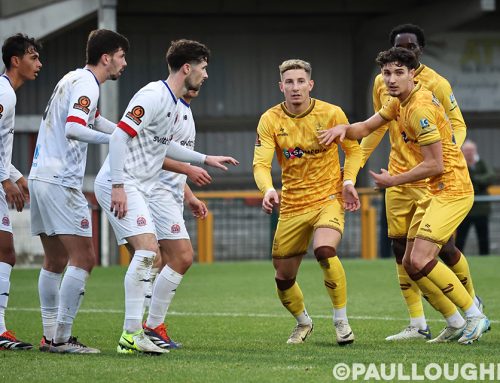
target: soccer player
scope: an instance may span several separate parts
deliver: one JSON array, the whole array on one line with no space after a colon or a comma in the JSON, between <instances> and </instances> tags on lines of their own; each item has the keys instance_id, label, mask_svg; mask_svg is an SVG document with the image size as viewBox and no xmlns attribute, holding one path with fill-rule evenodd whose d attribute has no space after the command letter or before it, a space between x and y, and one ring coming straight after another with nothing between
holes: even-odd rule
<instances>
[{"instance_id":1,"label":"soccer player","mask_svg":"<svg viewBox=\"0 0 500 383\"><path fill-rule=\"evenodd\" d=\"M344 112L337 106L309 97L314 84L311 78L311 64L302 60L293 59L285 61L279 66L280 78L279 86L285 97L285 101L269 109L261 116L257 129L257 137L254 154L253 169L256 184L264 196L262 204L263 209L268 215L281 200L273 186L271 174L271 165L275 150L282 172L282 191L279 220L273 244L272 256L278 295L283 305L295 317L297 324L286 343L293 344L304 342L313 329L313 323L306 310L302 292L296 280L299 267L312 237L315 256L323 272L325 286L333 306L333 320L338 345L345 345L354 342L354 335L348 322L346 310L347 297L345 272L337 255L337 248L341 239L344 225L344 209L351 211L359 209L359 199L354 186L361 161L362 153L357 141L346 140L341 145L345 153L344 175L342 179L337 145L328 147L318 144L318 132L328 127L348 122Z\"/></svg>"},{"instance_id":2,"label":"soccer player","mask_svg":"<svg viewBox=\"0 0 500 383\"><path fill-rule=\"evenodd\" d=\"M23 350L32 349L32 345L17 339L12 331L7 330L5 322L5 313L8 302L10 287L10 275L16 261L11 222L9 216L9 205L15 206L17 211L22 211L25 203L30 201L27 181L17 169L11 163L15 124L16 91L27 81L36 79L42 66L39 57L41 46L34 38L19 33L7 38L2 47L2 56L6 71L0 78L0 180L1 184L0 191L0 214L1 218L0 229L0 350Z\"/></svg>"},{"instance_id":3,"label":"soccer player","mask_svg":"<svg viewBox=\"0 0 500 383\"><path fill-rule=\"evenodd\" d=\"M387 188L385 196L388 231L396 261L397 273L402 294L408 309L410 317L410 324L399 333L387 337L386 340L394 341L412 339L431 339L431 333L427 324L423 308L420 289L409 277L402 264L410 221L422 197L427 194L427 180L419 180L408 184ZM466 134L466 126L460 110L448 81L426 65L419 62L414 78L424 87L432 92L443 106L452 126L454 139L458 147L463 144ZM362 140L361 145L364 154L363 165L367 160L388 129L391 145L388 170L393 175L403 173L416 165L414 157L408 154L409 150L405 144L396 121L391 121ZM439 255L442 260L459 278L479 307L481 301L476 297L471 276L466 258L454 245L454 236L441 248ZM425 46L425 35L421 28L412 24L397 25L390 33L389 39L392 46L401 47L412 50L419 61ZM448 325L456 325L455 320L456 307L443 294L440 290L431 288L423 293L433 307L438 309L448 320ZM382 74L378 74L374 82L373 91L373 106L377 113L390 98Z\"/></svg>"},{"instance_id":4,"label":"soccer player","mask_svg":"<svg viewBox=\"0 0 500 383\"><path fill-rule=\"evenodd\" d=\"M39 291L43 329L40 350L58 353L99 353L97 349L85 346L72 335L72 326L85 292L85 285L96 259L92 243L91 219L87 201L82 191L88 143L108 143L116 124L110 122L100 115L98 110L99 88L105 81L118 79L126 67L125 55L129 47L128 40L123 36L110 30L100 29L89 33L86 50L86 66L68 73L57 84L45 110L41 123L29 179L31 199L31 234L40 236L45 253L44 262L39 278Z\"/></svg>"},{"instance_id":5,"label":"soccer player","mask_svg":"<svg viewBox=\"0 0 500 383\"><path fill-rule=\"evenodd\" d=\"M128 354L137 352L159 354L168 352L168 350L157 346L143 333L142 320L145 291L150 278L150 272L158 247L155 225L148 202L153 189L157 184L164 159L168 150L168 156L179 161L205 164L226 170L224 163L238 164L236 160L230 157L218 156L207 156L185 148L172 141L180 117L177 106L177 100L189 90L198 90L208 77L206 69L210 53L207 47L199 42L184 39L172 42L166 56L169 70L168 79L150 83L137 92L131 100L110 141L109 154L95 181L95 190L98 201L105 212L113 228L119 244L126 243L133 257L125 276L125 318L123 331L116 352ZM153 290L152 303L157 299Z\"/></svg>"},{"instance_id":6,"label":"soccer player","mask_svg":"<svg viewBox=\"0 0 500 383\"><path fill-rule=\"evenodd\" d=\"M438 337L428 342L445 342L455 340L462 344L469 344L478 339L489 329L489 319L481 313L466 289L454 273L445 265L436 260L440 247L447 242L470 209L474 199L472 184L467 170L465 160L454 140L452 130L444 109L432 92L414 83L414 75L418 65L418 60L412 52L404 48L394 47L378 55L377 62L382 69L382 74L389 93L392 98L380 111L365 121L349 125L337 126L320 134L320 142L327 145L339 138L360 139L384 125L388 121L396 120L403 138L403 143L413 155L415 166L407 171L393 175L383 168L380 174L370 172L378 187L387 188L429 178L430 196L420 202L411 220L403 263L406 271L423 292L433 283L457 306L463 310L466 320L456 319L457 326L448 325Z\"/></svg>"},{"instance_id":7,"label":"soccer player","mask_svg":"<svg viewBox=\"0 0 500 383\"><path fill-rule=\"evenodd\" d=\"M193 261L193 250L183 217L184 200L188 204L194 216L200 218L205 218L208 212L206 205L194 196L186 181L188 174L190 179L197 179L193 174L199 174L202 182L196 181L197 185L204 185L210 182L211 178L205 170L189 164L165 158L163 167L168 170L161 172L160 179L153 191L149 203L150 208L155 224L161 256L160 268L153 267L150 280L154 280L155 299L151 301L147 319L144 325L145 333L153 343L162 348L181 348L181 343L173 341L167 333L167 327L164 322L170 304L183 277L190 267ZM199 95L199 90L189 90L178 102L180 117L180 126L174 134L173 141L189 149L194 151L195 139L195 125L190 106L191 100ZM157 275L159 269L161 273Z\"/></svg>"}]
</instances>

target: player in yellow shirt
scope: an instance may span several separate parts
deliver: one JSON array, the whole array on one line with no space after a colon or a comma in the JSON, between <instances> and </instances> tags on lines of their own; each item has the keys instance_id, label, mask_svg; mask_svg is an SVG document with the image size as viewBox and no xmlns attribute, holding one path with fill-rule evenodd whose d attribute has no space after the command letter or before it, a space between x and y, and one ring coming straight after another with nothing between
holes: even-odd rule
<instances>
[{"instance_id":1,"label":"player in yellow shirt","mask_svg":"<svg viewBox=\"0 0 500 383\"><path fill-rule=\"evenodd\" d=\"M378 187L385 188L409 183L428 178L431 196L418 206L411 221L403 264L411 279L424 291L428 289L429 284L433 284L443 292L454 304L463 310L466 320L459 326L447 326L438 337L430 342L443 342L455 340L462 344L469 344L478 339L489 329L489 319L479 311L472 298L455 274L445 265L436 260L440 247L446 243L471 208L474 198L473 190L463 155L454 141L450 123L442 105L432 93L414 82L415 70L418 66L418 61L414 53L404 48L394 47L378 55L377 62L381 66L385 84L392 98L380 111L365 121L349 125L338 126L320 133L320 143L326 145L338 138L360 139L381 127L388 121L396 120L405 145L414 157L417 165L407 171L393 175L383 168L380 174L370 172Z\"/></svg>"},{"instance_id":2,"label":"player in yellow shirt","mask_svg":"<svg viewBox=\"0 0 500 383\"><path fill-rule=\"evenodd\" d=\"M305 308L303 294L296 280L298 269L312 237L315 256L323 272L325 286L333 305L333 320L338 344L342 345L354 342L354 335L348 322L346 311L347 297L345 272L336 252L344 227L344 209L351 211L359 209L359 199L354 186L361 161L362 153L357 141L347 140L340 145L345 153L344 175L342 179L337 145L323 146L318 143L318 132L334 125L348 123L346 116L340 107L309 97L314 84L311 78L311 65L303 60L285 60L279 67L281 80L279 86L285 97L285 101L267 110L261 117L258 125L253 164L254 177L258 187L264 196L262 206L264 211L270 215L274 206L280 204L280 216L273 244L272 256L278 295L283 305L297 319L297 324L286 343L303 343L313 329L313 323ZM282 187L281 202L272 182L271 166L275 151L282 170Z\"/></svg>"},{"instance_id":3,"label":"player in yellow shirt","mask_svg":"<svg viewBox=\"0 0 500 383\"><path fill-rule=\"evenodd\" d=\"M427 180L420 180L409 184L388 188L385 194L388 235L391 240L396 262L398 278L402 294L410 314L410 324L402 331L385 339L392 341L420 338L429 340L431 336L424 313L420 290L407 274L402 264L410 222L419 200L427 194ZM421 85L432 92L444 107L452 126L454 139L459 148L466 137L466 126L460 110L448 81L430 68L419 62L414 77ZM396 121L391 121L362 140L361 145L363 152L363 166L389 129L391 146L388 170L393 176L409 170L417 164L403 140ZM481 301L476 297L467 260L455 245L453 236L441 249L439 255L442 260L458 277L474 300L476 305L481 306ZM425 45L425 36L422 28L412 24L397 25L390 33L389 39L392 46L407 48L415 53L419 61ZM423 293L432 306L440 311L447 319L449 325L454 325L456 308L438 288ZM390 98L381 73L375 79L373 89L373 105L376 113Z\"/></svg>"}]
</instances>

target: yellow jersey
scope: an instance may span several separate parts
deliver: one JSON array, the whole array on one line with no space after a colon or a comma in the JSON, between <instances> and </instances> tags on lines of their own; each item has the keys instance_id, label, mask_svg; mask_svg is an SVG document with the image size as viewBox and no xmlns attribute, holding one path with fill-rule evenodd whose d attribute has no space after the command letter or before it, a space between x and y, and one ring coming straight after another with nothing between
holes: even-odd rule
<instances>
[{"instance_id":1,"label":"yellow jersey","mask_svg":"<svg viewBox=\"0 0 500 383\"><path fill-rule=\"evenodd\" d=\"M432 69L421 63L415 73L414 80L433 93L443 106L450 121L455 141L460 149L466 137L466 126L460 109L453 94L452 88L447 80ZM410 157L406 147L403 143L401 138L400 133L395 121L388 123L360 141L363 152L363 156L362 167L364 165L373 151L378 145L382 139L386 131L389 130L391 146L391 150L389 158L389 173L393 175L399 174L409 170L418 164ZM372 99L375 112L378 112L391 98L380 73L375 79L373 88ZM414 187L426 187L426 180L416 182L406 185Z\"/></svg>"},{"instance_id":2,"label":"yellow jersey","mask_svg":"<svg viewBox=\"0 0 500 383\"><path fill-rule=\"evenodd\" d=\"M387 121L396 120L402 143L405 147L404 151L410 154L409 158L418 164L424 160L419 147L432 144L441 141L444 168L443 173L429 178L429 189L432 194L451 197L464 196L473 194L473 188L465 159L459 147L455 142L448 118L442 105L432 92L417 84L405 101L401 103L397 98L392 98L390 102L384 105L378 113Z\"/></svg>"},{"instance_id":3,"label":"yellow jersey","mask_svg":"<svg viewBox=\"0 0 500 383\"><path fill-rule=\"evenodd\" d=\"M337 198L342 191L343 183L341 172L338 145L323 146L319 144L318 131L325 130L339 124L348 124L348 119L340 107L312 98L308 109L299 115L295 115L287 110L284 102L269 109L261 116L257 129L257 139L255 145L253 165L254 178L259 189L262 193L266 193L272 187L271 166L275 151L282 171L282 188L280 212L281 216L291 216L300 214L316 208L320 208L332 199ZM355 183L362 157L362 152L357 141L345 139L341 146L345 153L344 178L351 180Z\"/></svg>"}]
</instances>

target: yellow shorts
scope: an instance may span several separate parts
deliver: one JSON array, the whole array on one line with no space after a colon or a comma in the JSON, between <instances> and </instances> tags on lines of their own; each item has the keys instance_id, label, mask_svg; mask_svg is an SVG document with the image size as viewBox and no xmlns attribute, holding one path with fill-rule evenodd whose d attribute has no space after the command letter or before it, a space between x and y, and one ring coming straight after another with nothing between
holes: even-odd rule
<instances>
[{"instance_id":1,"label":"yellow shorts","mask_svg":"<svg viewBox=\"0 0 500 383\"><path fill-rule=\"evenodd\" d=\"M435 243L440 246L445 245L471 209L474 201L474 195L467 196L452 197L438 196L433 196L427 200L427 203L418 208L412 221L408 235L408 239L421 238Z\"/></svg>"},{"instance_id":2,"label":"yellow shorts","mask_svg":"<svg viewBox=\"0 0 500 383\"><path fill-rule=\"evenodd\" d=\"M385 199L386 203L386 212L388 228L388 237L393 238L402 238L407 237L412 220L413 217L418 207L425 202L425 198L429 195L428 190L423 188L395 186L386 189Z\"/></svg>"},{"instance_id":3,"label":"yellow shorts","mask_svg":"<svg viewBox=\"0 0 500 383\"><path fill-rule=\"evenodd\" d=\"M287 258L300 255L304 255L307 251L311 239L315 229L320 228L332 228L342 234L344 226L344 214L343 203L340 199L336 198L321 208L302 214L296 216L281 218L279 219L273 243L272 258Z\"/></svg>"}]
</instances>

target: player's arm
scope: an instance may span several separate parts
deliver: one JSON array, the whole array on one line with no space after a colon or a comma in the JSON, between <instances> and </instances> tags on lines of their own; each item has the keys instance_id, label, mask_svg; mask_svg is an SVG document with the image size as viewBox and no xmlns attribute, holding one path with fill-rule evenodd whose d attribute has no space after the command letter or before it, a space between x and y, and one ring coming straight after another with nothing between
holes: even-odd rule
<instances>
[{"instance_id":1,"label":"player's arm","mask_svg":"<svg viewBox=\"0 0 500 383\"><path fill-rule=\"evenodd\" d=\"M254 149L253 170L254 178L258 188L264 195L262 206L263 210L268 214L271 214L273 209L279 202L279 197L273 185L271 173L272 161L274 156L275 148L274 138L267 125L268 123L265 117L261 117L257 129L257 136Z\"/></svg>"},{"instance_id":2,"label":"player's arm","mask_svg":"<svg viewBox=\"0 0 500 383\"><path fill-rule=\"evenodd\" d=\"M99 109L97 109L96 112L95 116L94 129L101 132L108 134L112 134L116 127L116 123L113 122L107 119L101 115Z\"/></svg>"},{"instance_id":3,"label":"player's arm","mask_svg":"<svg viewBox=\"0 0 500 383\"><path fill-rule=\"evenodd\" d=\"M66 138L83 142L99 144L108 143L110 138L109 134L104 133L88 128L89 114L98 100L98 89L95 85L91 86L82 80L75 83L71 92L68 115L66 119L65 130L65 134Z\"/></svg>"},{"instance_id":4,"label":"player's arm","mask_svg":"<svg viewBox=\"0 0 500 383\"><path fill-rule=\"evenodd\" d=\"M191 210L194 217L202 219L206 218L207 214L208 214L208 210L204 202L198 199L194 194L188 185L186 184L184 188L184 197L185 201Z\"/></svg>"},{"instance_id":5,"label":"player's arm","mask_svg":"<svg viewBox=\"0 0 500 383\"><path fill-rule=\"evenodd\" d=\"M319 138L320 145L329 145L338 139L341 143L346 138L353 140L358 140L369 135L372 132L384 125L387 121L378 112L371 117L364 121L355 123L348 125L338 125L324 131L320 131Z\"/></svg>"},{"instance_id":6,"label":"player's arm","mask_svg":"<svg viewBox=\"0 0 500 383\"><path fill-rule=\"evenodd\" d=\"M235 166L239 164L237 160L231 157L225 156L215 156L203 154L183 147L183 146L176 142L171 142L169 143L167 151L167 156L177 161L200 164L204 164L213 167L221 169L227 172L228 168L223 164L231 164Z\"/></svg>"},{"instance_id":7,"label":"player's arm","mask_svg":"<svg viewBox=\"0 0 500 383\"><path fill-rule=\"evenodd\" d=\"M12 163L10 166L10 175L9 179L14 183L15 183L23 195L25 201L28 202L30 200L28 184L26 179L19 170L15 168L15 167Z\"/></svg>"},{"instance_id":8,"label":"player's arm","mask_svg":"<svg viewBox=\"0 0 500 383\"><path fill-rule=\"evenodd\" d=\"M198 186L204 186L210 184L212 180L208 172L204 169L200 167L194 166L188 163L177 161L166 157L163 162L162 169L180 174L186 175L192 182Z\"/></svg>"},{"instance_id":9,"label":"player's arm","mask_svg":"<svg viewBox=\"0 0 500 383\"><path fill-rule=\"evenodd\" d=\"M453 93L451 86L447 80L442 77L433 91L434 94L442 104L453 129L453 134L456 144L461 147L466 138L466 125L459 106Z\"/></svg>"}]
</instances>

